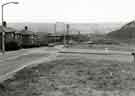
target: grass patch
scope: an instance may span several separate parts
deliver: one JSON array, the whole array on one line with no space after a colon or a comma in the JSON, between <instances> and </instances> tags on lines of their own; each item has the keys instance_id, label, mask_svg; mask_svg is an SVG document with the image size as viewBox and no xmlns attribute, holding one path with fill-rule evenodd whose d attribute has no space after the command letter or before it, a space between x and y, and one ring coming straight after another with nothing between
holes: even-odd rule
<instances>
[{"instance_id":1,"label":"grass patch","mask_svg":"<svg viewBox=\"0 0 135 96\"><path fill-rule=\"evenodd\" d=\"M0 90L1 94L2 92L6 94L8 96L131 96L129 95L112 95L115 93L120 94L126 90L134 90L135 86L135 65L125 63L116 61L106 60L96 60L80 58L73 58L75 59L69 58L71 59L67 59L57 60L43 64L30 68L25 68L17 73L14 77L3 82L0 86Z\"/></svg>"}]
</instances>

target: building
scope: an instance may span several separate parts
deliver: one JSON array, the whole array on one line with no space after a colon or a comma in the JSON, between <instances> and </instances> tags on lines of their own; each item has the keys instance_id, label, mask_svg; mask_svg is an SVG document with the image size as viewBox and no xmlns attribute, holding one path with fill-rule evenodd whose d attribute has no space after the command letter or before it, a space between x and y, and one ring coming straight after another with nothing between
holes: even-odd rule
<instances>
[{"instance_id":1,"label":"building","mask_svg":"<svg viewBox=\"0 0 135 96\"><path fill-rule=\"evenodd\" d=\"M31 47L36 46L37 42L37 39L36 41L37 37L36 33L33 32L29 30L28 31L28 27L26 25L23 30L20 31L20 32L22 36L22 47Z\"/></svg>"},{"instance_id":2,"label":"building","mask_svg":"<svg viewBox=\"0 0 135 96\"><path fill-rule=\"evenodd\" d=\"M64 35L62 34L48 34L48 43L59 42L63 42L64 38Z\"/></svg>"},{"instance_id":3,"label":"building","mask_svg":"<svg viewBox=\"0 0 135 96\"><path fill-rule=\"evenodd\" d=\"M37 34L37 41L40 47L41 46L48 46L48 33L44 32L39 32L35 33Z\"/></svg>"},{"instance_id":4,"label":"building","mask_svg":"<svg viewBox=\"0 0 135 96\"><path fill-rule=\"evenodd\" d=\"M16 40L22 39L20 37L22 36L19 34L17 35L17 39L16 37L15 39L17 30L13 28L9 27L8 28L6 22L3 22L3 26L0 26L0 49L2 49L2 32L5 32L5 45L7 49L8 44L11 42L17 42ZM21 41L17 41L19 42ZM19 44L20 43L18 43L18 44Z\"/></svg>"}]
</instances>

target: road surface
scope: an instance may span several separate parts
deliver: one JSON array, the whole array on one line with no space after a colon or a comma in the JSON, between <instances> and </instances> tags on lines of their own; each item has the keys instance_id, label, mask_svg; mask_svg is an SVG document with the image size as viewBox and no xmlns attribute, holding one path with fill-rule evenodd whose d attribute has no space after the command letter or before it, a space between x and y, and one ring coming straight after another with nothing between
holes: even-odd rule
<instances>
[{"instance_id":1,"label":"road surface","mask_svg":"<svg viewBox=\"0 0 135 96\"><path fill-rule=\"evenodd\" d=\"M78 53L82 54L80 53L85 54L92 54L105 55L105 54L108 55L131 55L131 52L130 51L126 51L114 50L110 50L106 48L104 49L81 49L77 48L79 49L75 48L65 48L59 52L64 53Z\"/></svg>"},{"instance_id":2,"label":"road surface","mask_svg":"<svg viewBox=\"0 0 135 96\"><path fill-rule=\"evenodd\" d=\"M24 49L17 51L7 53L3 56L4 55L0 55L0 81L6 80L5 79L9 76L19 70L20 70L25 67L32 64L37 64L51 60L55 59L57 55L58 48L53 48L45 47L41 47L43 48L38 48Z\"/></svg>"},{"instance_id":3,"label":"road surface","mask_svg":"<svg viewBox=\"0 0 135 96\"><path fill-rule=\"evenodd\" d=\"M84 56L88 58L95 59L103 59L116 60L129 61L129 62L133 60L132 59L131 52L119 51L106 50L88 49L77 49L63 48L63 46L58 46L54 47L42 47L38 48L24 49L12 52L8 52L3 56L4 55L0 55L0 81L2 81L12 74L16 72L29 65L34 64L39 64L43 62L52 61L50 60L55 60L57 56L61 54L65 55L65 53L72 53L72 54L76 53L83 53L82 57L83 56ZM107 56L106 55L106 54L111 54Z\"/></svg>"}]
</instances>

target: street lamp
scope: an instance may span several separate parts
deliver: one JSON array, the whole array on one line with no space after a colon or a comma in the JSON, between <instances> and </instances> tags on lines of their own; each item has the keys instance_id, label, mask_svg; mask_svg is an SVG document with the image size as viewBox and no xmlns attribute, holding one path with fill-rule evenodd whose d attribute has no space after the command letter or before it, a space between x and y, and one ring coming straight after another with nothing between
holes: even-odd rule
<instances>
[{"instance_id":1,"label":"street lamp","mask_svg":"<svg viewBox=\"0 0 135 96\"><path fill-rule=\"evenodd\" d=\"M9 4L19 4L19 2L8 2L1 5L1 13L2 17L1 15L2 24L2 28L3 28L4 16L3 12L4 14L4 6L8 5ZM2 52L4 56L5 50L5 33L3 29L2 32Z\"/></svg>"}]
</instances>

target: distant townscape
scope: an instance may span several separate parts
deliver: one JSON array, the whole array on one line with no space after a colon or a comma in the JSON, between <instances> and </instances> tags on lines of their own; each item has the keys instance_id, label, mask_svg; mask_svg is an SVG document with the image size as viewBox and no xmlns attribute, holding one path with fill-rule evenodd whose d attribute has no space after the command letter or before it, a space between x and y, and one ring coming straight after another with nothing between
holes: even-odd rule
<instances>
[{"instance_id":1,"label":"distant townscape","mask_svg":"<svg viewBox=\"0 0 135 96\"><path fill-rule=\"evenodd\" d=\"M62 44L66 41L64 41L65 37L67 43L72 42L76 42L92 41L96 42L100 41L105 42L103 41L112 42L112 40L122 40L128 42L135 34L133 33L135 29L135 22L133 21L129 23L124 25L123 23L99 23L83 24L74 24L76 23L66 24L61 22L51 23L11 23L7 24L5 21L3 28L1 25L0 30L1 34L0 37L1 38L0 40L2 41L2 33L4 30L5 34L5 45L6 50L14 50L22 48L27 48L43 46L48 46L49 43L53 43ZM2 50L2 42L0 43L0 47ZM109 40L112 39L111 41Z\"/></svg>"},{"instance_id":2,"label":"distant townscape","mask_svg":"<svg viewBox=\"0 0 135 96\"><path fill-rule=\"evenodd\" d=\"M45 46L49 44L47 43L57 42L62 43L64 39L64 35L66 34L66 36L68 39L72 39L70 38L77 40L77 38L81 40L79 41L84 41L82 40L85 34L86 39L87 41L91 33L92 34L104 34L112 31L113 30L117 29L123 24L119 23L114 24L112 23L94 24L69 24L69 28L67 29L66 25L66 24L60 22L56 22L56 24L46 23L11 23L7 24L6 21L3 27L1 27L0 32L4 31L6 33L5 36L5 45L6 50L20 49L21 47L23 48L36 47L41 46ZM2 49L2 41L0 44ZM2 40L2 35L0 38L1 38L0 40ZM78 36L82 36L83 37L78 37ZM68 34L67 31L67 30L68 30Z\"/></svg>"}]
</instances>

